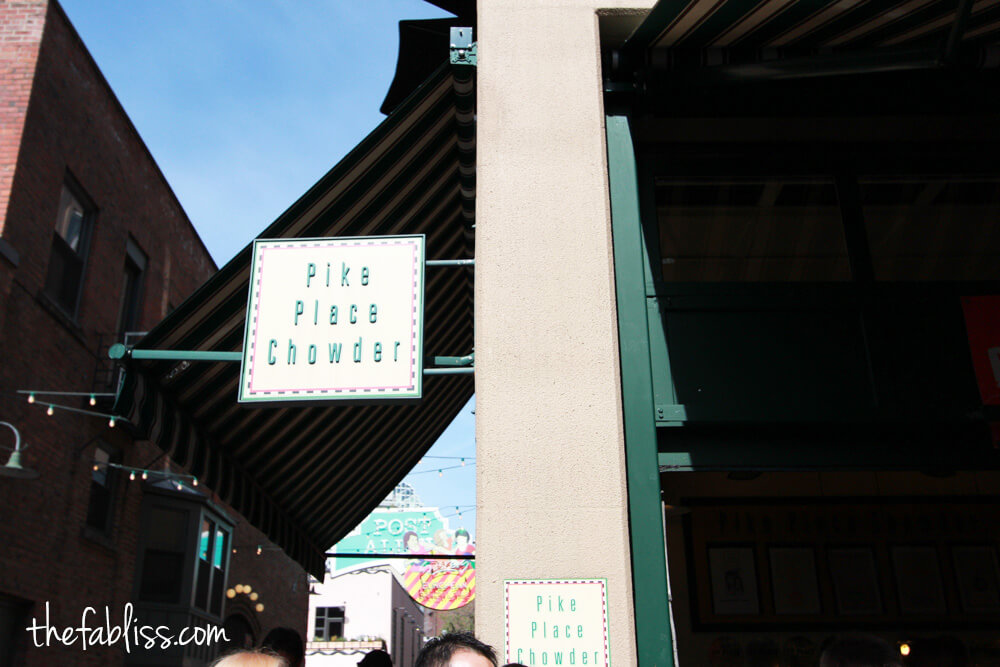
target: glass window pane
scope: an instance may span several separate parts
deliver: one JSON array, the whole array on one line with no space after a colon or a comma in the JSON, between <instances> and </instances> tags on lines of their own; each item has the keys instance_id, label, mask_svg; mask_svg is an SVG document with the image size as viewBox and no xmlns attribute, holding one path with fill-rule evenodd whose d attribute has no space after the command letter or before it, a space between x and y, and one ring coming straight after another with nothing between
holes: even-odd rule
<instances>
[{"instance_id":1,"label":"glass window pane","mask_svg":"<svg viewBox=\"0 0 1000 667\"><path fill-rule=\"evenodd\" d=\"M835 187L832 179L725 179L657 180L655 191L663 280L683 282L730 282L847 281L851 278Z\"/></svg>"},{"instance_id":2,"label":"glass window pane","mask_svg":"<svg viewBox=\"0 0 1000 667\"><path fill-rule=\"evenodd\" d=\"M1000 178L935 177L867 178L860 181L863 212L876 279L883 281L971 281L1000 279Z\"/></svg>"},{"instance_id":3,"label":"glass window pane","mask_svg":"<svg viewBox=\"0 0 1000 667\"><path fill-rule=\"evenodd\" d=\"M82 252L82 243L84 230L85 210L81 204L64 185L61 194L59 213L56 224L56 231L73 251L78 253Z\"/></svg>"},{"instance_id":4,"label":"glass window pane","mask_svg":"<svg viewBox=\"0 0 1000 667\"><path fill-rule=\"evenodd\" d=\"M108 452L99 447L95 450L94 459L95 469L92 469L92 481L101 486L106 486L108 477L108 468L106 464L110 462L110 456Z\"/></svg>"},{"instance_id":5,"label":"glass window pane","mask_svg":"<svg viewBox=\"0 0 1000 667\"><path fill-rule=\"evenodd\" d=\"M156 507L150 507L145 524L146 538L142 577L140 585L140 599L144 601L167 603L174 604L180 602L180 584L183 580L185 555L186 551L185 545L188 515L187 511Z\"/></svg>"},{"instance_id":6,"label":"glass window pane","mask_svg":"<svg viewBox=\"0 0 1000 667\"><path fill-rule=\"evenodd\" d=\"M203 518L199 544L199 559L207 561L209 558L211 537L214 535L214 524L206 518Z\"/></svg>"},{"instance_id":7,"label":"glass window pane","mask_svg":"<svg viewBox=\"0 0 1000 667\"><path fill-rule=\"evenodd\" d=\"M186 511L154 507L149 510L149 520L147 526L147 548L172 550L181 552L185 551L185 544L187 516Z\"/></svg>"}]
</instances>

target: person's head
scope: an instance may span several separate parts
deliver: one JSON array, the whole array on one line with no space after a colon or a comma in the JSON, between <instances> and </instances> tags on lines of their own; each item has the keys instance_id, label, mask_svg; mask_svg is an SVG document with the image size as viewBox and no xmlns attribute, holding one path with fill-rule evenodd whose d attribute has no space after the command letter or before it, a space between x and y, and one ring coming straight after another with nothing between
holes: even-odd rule
<instances>
[{"instance_id":1,"label":"person's head","mask_svg":"<svg viewBox=\"0 0 1000 667\"><path fill-rule=\"evenodd\" d=\"M860 634L843 637L835 640L828 645L823 651L820 658L820 667L902 667L899 654L888 642L876 636Z\"/></svg>"},{"instance_id":2,"label":"person's head","mask_svg":"<svg viewBox=\"0 0 1000 667\"><path fill-rule=\"evenodd\" d=\"M284 658L271 651L264 649L249 650L245 649L233 652L219 658L211 663L211 667L290 667L289 662Z\"/></svg>"},{"instance_id":3,"label":"person's head","mask_svg":"<svg viewBox=\"0 0 1000 667\"><path fill-rule=\"evenodd\" d=\"M434 533L434 543L438 546L444 548L448 548L451 546L452 538L448 531L440 529Z\"/></svg>"},{"instance_id":4,"label":"person's head","mask_svg":"<svg viewBox=\"0 0 1000 667\"><path fill-rule=\"evenodd\" d=\"M407 531L403 537L403 543L406 549L410 551L416 551L420 547L418 535L413 531Z\"/></svg>"},{"instance_id":5,"label":"person's head","mask_svg":"<svg viewBox=\"0 0 1000 667\"><path fill-rule=\"evenodd\" d=\"M375 649L366 654L358 663L358 667L394 667L390 656L386 651Z\"/></svg>"},{"instance_id":6,"label":"person's head","mask_svg":"<svg viewBox=\"0 0 1000 667\"><path fill-rule=\"evenodd\" d=\"M305 660L305 647L302 639L298 632L293 629L285 627L276 627L269 632L261 643L261 647L267 649L284 658L287 662L289 667L301 667Z\"/></svg>"},{"instance_id":7,"label":"person's head","mask_svg":"<svg viewBox=\"0 0 1000 667\"><path fill-rule=\"evenodd\" d=\"M455 532L455 542L457 547L463 548L469 544L470 540L470 535L463 527Z\"/></svg>"},{"instance_id":8,"label":"person's head","mask_svg":"<svg viewBox=\"0 0 1000 667\"><path fill-rule=\"evenodd\" d=\"M472 633L464 632L448 633L427 642L418 656L414 667L497 667L498 663L494 649L490 646L476 639Z\"/></svg>"}]
</instances>

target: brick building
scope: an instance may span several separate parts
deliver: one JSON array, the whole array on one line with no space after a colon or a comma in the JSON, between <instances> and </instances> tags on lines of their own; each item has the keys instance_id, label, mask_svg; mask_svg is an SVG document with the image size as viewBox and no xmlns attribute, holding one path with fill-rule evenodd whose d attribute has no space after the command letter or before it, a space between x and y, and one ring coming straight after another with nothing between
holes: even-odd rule
<instances>
[{"instance_id":1,"label":"brick building","mask_svg":"<svg viewBox=\"0 0 1000 667\"><path fill-rule=\"evenodd\" d=\"M287 625L304 632L308 589L304 571L203 484L199 485L150 441L136 440L125 422L111 428L108 419L117 373L107 360L107 347L128 332L147 331L216 271L215 265L148 150L59 4L42 0L0 2L0 377L0 419L18 430L24 450L21 464L39 474L35 479L0 476L0 665L202 664L218 646L126 653L120 641L115 647L66 645L37 633L38 649L25 628L33 618L59 628L78 625L86 606L97 609L90 626L104 623L104 606L118 625L128 602L135 601L139 619L157 619L176 633L187 625L225 624L236 642L258 641L272 626ZM129 480L129 467L150 470L149 480ZM11 449L12 429L2 428L2 447ZM36 390L36 405L29 404L21 390Z\"/></svg>"}]
</instances>

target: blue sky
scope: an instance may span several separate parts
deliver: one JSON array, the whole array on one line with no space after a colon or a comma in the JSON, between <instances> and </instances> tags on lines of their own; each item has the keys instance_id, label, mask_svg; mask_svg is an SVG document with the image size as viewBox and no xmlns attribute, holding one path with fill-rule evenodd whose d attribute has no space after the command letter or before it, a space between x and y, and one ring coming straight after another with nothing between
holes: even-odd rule
<instances>
[{"instance_id":1,"label":"blue sky","mask_svg":"<svg viewBox=\"0 0 1000 667\"><path fill-rule=\"evenodd\" d=\"M217 264L221 267L277 217L385 118L378 110L396 67L399 20L442 17L449 15L421 0L140 0L60 0L63 7L167 179ZM462 525L473 531L475 494L474 402L469 404L408 479L426 505L440 506L446 516L463 507L463 518L451 517L452 528ZM437 459L430 456L466 457L466 467L456 459Z\"/></svg>"}]
</instances>

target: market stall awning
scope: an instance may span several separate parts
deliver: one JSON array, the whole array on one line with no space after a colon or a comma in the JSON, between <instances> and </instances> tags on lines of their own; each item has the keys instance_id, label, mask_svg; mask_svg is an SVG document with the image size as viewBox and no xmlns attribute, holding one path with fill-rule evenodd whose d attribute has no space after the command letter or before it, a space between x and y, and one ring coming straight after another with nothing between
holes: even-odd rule
<instances>
[{"instance_id":1,"label":"market stall awning","mask_svg":"<svg viewBox=\"0 0 1000 667\"><path fill-rule=\"evenodd\" d=\"M356 526L397 484L428 449L474 393L471 375L430 376L425 380L423 400L417 404L373 402L348 405L323 403L310 407L244 407L236 403L240 364L229 362L131 360L115 409L132 423L140 436L153 441L313 574L322 577L326 550ZM361 143L259 236L263 238L280 238L426 234L428 260L473 257L474 165L473 83L471 69L440 68ZM239 351L242 346L250 264L249 245L139 343L141 349ZM473 347L472 269L430 266L426 273L424 358L468 355Z\"/></svg>"},{"instance_id":2,"label":"market stall awning","mask_svg":"<svg viewBox=\"0 0 1000 667\"><path fill-rule=\"evenodd\" d=\"M897 0L888 2L867 0L660 0L626 42L626 48L647 50L688 49L770 50L761 57L776 57L783 51L835 52L841 50L936 47L945 44L957 25L956 37L968 45L982 45L995 42L1000 29L1000 3L995 0Z\"/></svg>"}]
</instances>

